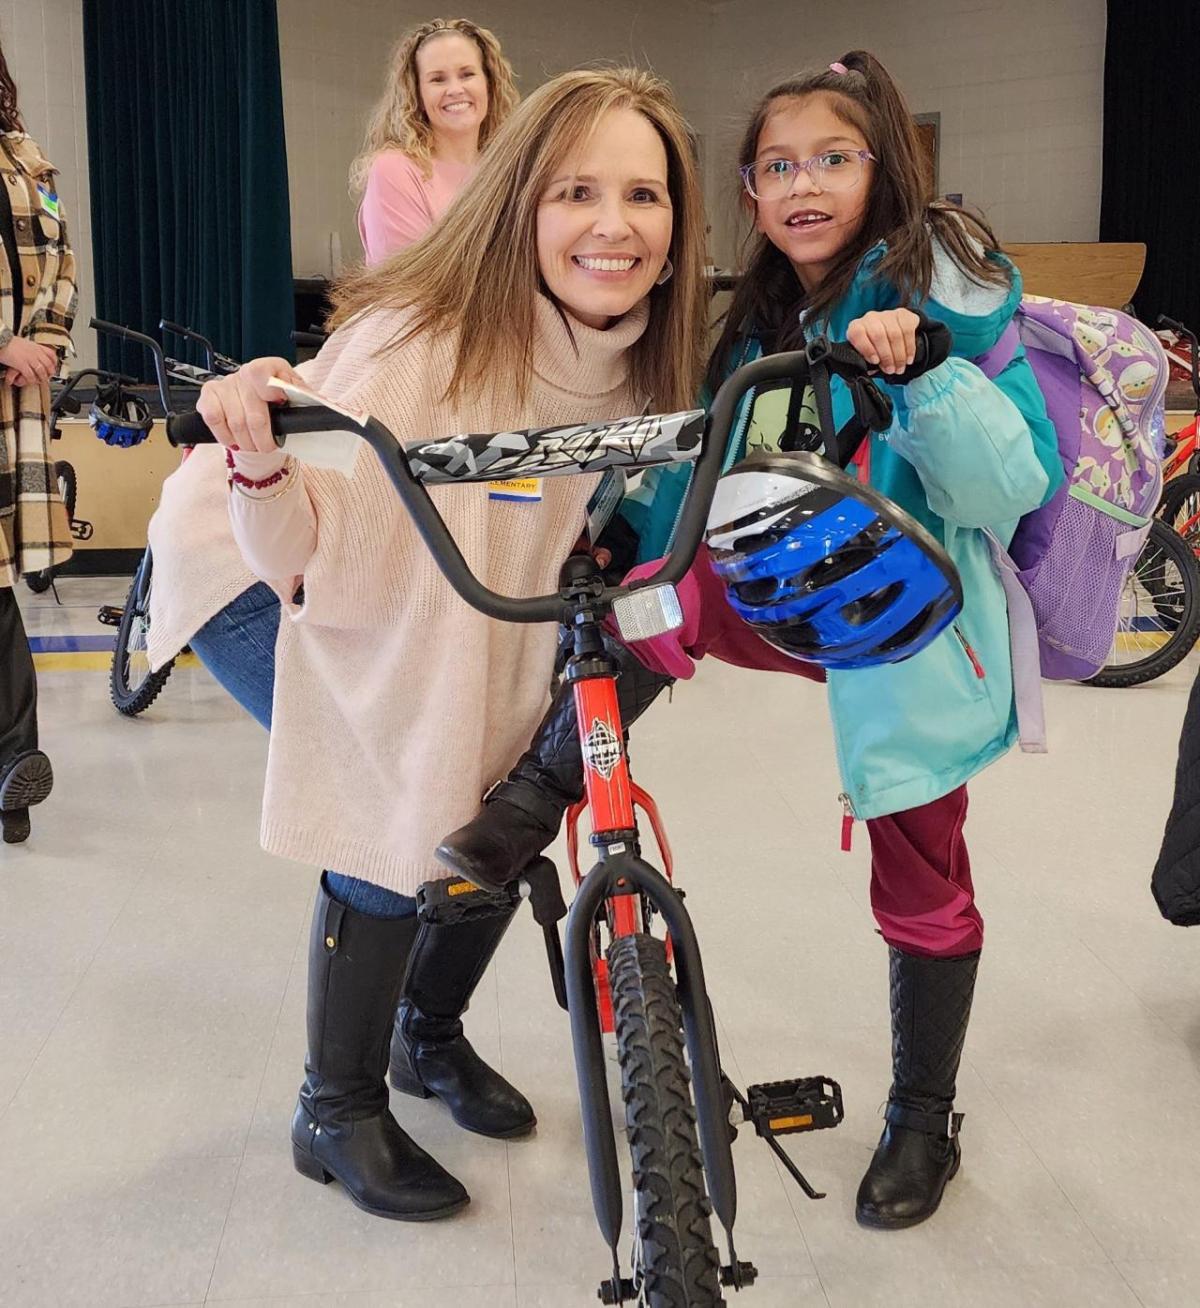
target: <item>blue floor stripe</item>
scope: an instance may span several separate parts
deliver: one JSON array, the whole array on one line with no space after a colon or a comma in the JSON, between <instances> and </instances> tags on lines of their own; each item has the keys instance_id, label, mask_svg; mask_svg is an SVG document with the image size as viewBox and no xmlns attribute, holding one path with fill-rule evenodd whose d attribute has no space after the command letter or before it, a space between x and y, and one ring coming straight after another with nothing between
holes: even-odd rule
<instances>
[{"instance_id":1,"label":"blue floor stripe","mask_svg":"<svg viewBox=\"0 0 1200 1308\"><path fill-rule=\"evenodd\" d=\"M115 646L115 637L101 634L83 635L35 636L29 637L29 645L32 653L99 652L111 652Z\"/></svg>"}]
</instances>

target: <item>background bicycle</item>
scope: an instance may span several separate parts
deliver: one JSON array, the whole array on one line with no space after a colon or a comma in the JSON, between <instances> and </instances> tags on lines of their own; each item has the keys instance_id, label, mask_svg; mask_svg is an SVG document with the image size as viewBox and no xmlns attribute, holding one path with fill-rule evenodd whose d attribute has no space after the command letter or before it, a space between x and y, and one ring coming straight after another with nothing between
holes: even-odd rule
<instances>
[{"instance_id":1,"label":"background bicycle","mask_svg":"<svg viewBox=\"0 0 1200 1308\"><path fill-rule=\"evenodd\" d=\"M135 571L123 607L102 606L97 615L99 621L118 629L110 672L110 696L115 709L124 716L137 717L155 701L174 669L174 659L156 671L150 669L148 646L153 559L148 545ZM122 326L93 318L91 327L143 344L153 355L161 404L168 420L174 413L171 380L194 391L211 377L237 370L238 363L216 351L208 338L186 327L163 320L159 328L200 345L206 363L201 367L166 355L159 341Z\"/></svg>"}]
</instances>

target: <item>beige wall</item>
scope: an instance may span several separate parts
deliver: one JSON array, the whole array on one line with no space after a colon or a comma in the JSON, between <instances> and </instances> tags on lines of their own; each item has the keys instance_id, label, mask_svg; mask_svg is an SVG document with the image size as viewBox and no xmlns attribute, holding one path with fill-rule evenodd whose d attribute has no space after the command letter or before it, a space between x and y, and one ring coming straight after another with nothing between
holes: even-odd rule
<instances>
[{"instance_id":1,"label":"beige wall","mask_svg":"<svg viewBox=\"0 0 1200 1308\"><path fill-rule=\"evenodd\" d=\"M797 3L793 0L719 0L715 5L713 86L717 88L708 129L716 158L730 160L750 103L770 85L799 68L827 63L854 47L868 47L884 60L903 88L914 113L941 113L940 192L962 192L966 200L983 208L1004 241L1095 241L1099 228L1105 0L854 0L853 4ZM722 228L724 253L732 249L729 187L710 217Z\"/></svg>"},{"instance_id":2,"label":"beige wall","mask_svg":"<svg viewBox=\"0 0 1200 1308\"><path fill-rule=\"evenodd\" d=\"M369 110L382 89L390 49L406 29L439 12L459 12L392 0L278 0L292 214L293 263L299 275L329 272L329 233L337 231L344 260L362 257L356 224L357 201L347 192L346 171L359 148ZM708 4L682 0L608 0L601 5L513 0L508 3L476 3L461 11L497 33L526 93L559 72L591 61L634 62L653 67L673 83L689 116L702 129L708 86L705 59L712 19Z\"/></svg>"}]
</instances>

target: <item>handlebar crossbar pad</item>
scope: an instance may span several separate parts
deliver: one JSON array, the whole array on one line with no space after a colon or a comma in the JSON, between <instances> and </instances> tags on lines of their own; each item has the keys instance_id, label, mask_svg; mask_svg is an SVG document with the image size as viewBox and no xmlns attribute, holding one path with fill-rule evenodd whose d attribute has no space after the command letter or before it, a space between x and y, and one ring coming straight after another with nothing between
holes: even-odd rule
<instances>
[{"instance_id":1,"label":"handlebar crossbar pad","mask_svg":"<svg viewBox=\"0 0 1200 1308\"><path fill-rule=\"evenodd\" d=\"M587 425L571 425L490 434L464 435L406 446L405 453L414 477L426 485L599 472L616 468L638 470L650 466L694 460L699 452L705 424L704 411L695 410L663 415L649 415Z\"/></svg>"}]
</instances>

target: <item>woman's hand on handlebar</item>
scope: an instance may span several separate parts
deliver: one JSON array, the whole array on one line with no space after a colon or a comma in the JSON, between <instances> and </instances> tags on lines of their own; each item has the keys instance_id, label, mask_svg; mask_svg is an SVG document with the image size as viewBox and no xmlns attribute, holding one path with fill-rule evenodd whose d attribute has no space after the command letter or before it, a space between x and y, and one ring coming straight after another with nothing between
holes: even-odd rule
<instances>
[{"instance_id":1,"label":"woman's hand on handlebar","mask_svg":"<svg viewBox=\"0 0 1200 1308\"><path fill-rule=\"evenodd\" d=\"M871 364L877 366L882 373L893 374L904 372L914 361L917 347L917 331L922 319L915 313L903 308L883 311L872 311L853 321L847 329L846 340Z\"/></svg>"},{"instance_id":2,"label":"woman's hand on handlebar","mask_svg":"<svg viewBox=\"0 0 1200 1308\"><path fill-rule=\"evenodd\" d=\"M284 402L286 397L280 389L270 384L272 377L303 386L302 379L284 358L264 357L247 362L235 373L206 382L201 389L196 409L219 442L228 448L250 452L277 452L278 446L270 425L270 404Z\"/></svg>"}]
</instances>

